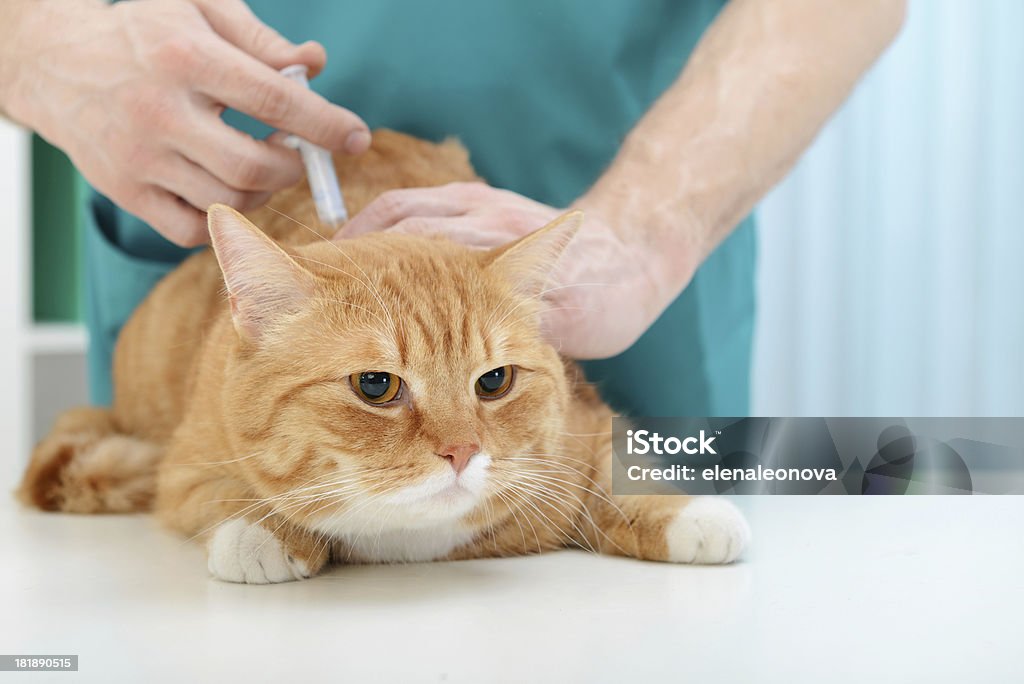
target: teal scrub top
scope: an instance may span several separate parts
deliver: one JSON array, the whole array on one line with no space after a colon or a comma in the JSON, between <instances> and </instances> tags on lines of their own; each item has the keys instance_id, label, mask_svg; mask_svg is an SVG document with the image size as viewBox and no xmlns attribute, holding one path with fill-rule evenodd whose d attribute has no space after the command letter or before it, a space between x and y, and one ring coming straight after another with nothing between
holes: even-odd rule
<instances>
[{"instance_id":1,"label":"teal scrub top","mask_svg":"<svg viewBox=\"0 0 1024 684\"><path fill-rule=\"evenodd\" d=\"M327 98L357 112L372 128L388 127L433 140L457 135L469 150L476 170L491 183L557 207L566 206L588 189L612 160L626 134L675 77L725 0L652 1L640 3L629 0L499 0L414 2L407 0L281 2L249 0L256 15L295 42L316 39L328 49L328 67L311 85ZM626 414L642 416L742 416L747 414L754 301L755 235L750 217L704 263L686 290L630 349L614 358L584 363L586 373L612 405ZM90 336L90 382L95 403L109 404L111 355L118 331L150 288L190 252L172 245L143 223L94 192L86 201L86 315ZM227 121L257 136L270 131L263 125L229 111Z\"/></svg>"}]
</instances>

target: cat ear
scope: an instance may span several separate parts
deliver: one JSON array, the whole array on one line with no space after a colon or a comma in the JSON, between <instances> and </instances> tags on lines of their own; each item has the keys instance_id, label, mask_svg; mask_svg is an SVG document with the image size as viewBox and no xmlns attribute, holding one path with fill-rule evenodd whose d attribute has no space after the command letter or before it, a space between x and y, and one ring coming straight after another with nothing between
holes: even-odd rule
<instances>
[{"instance_id":1,"label":"cat ear","mask_svg":"<svg viewBox=\"0 0 1024 684\"><path fill-rule=\"evenodd\" d=\"M582 211L573 210L555 219L543 227L513 242L491 251L487 256L489 268L498 269L522 294L532 297L540 294L550 279L560 258L582 225L584 215Z\"/></svg>"},{"instance_id":2,"label":"cat ear","mask_svg":"<svg viewBox=\"0 0 1024 684\"><path fill-rule=\"evenodd\" d=\"M256 342L280 316L294 310L313 293L313 278L296 261L240 213L225 205L215 204L208 209L208 224L212 245L223 274L236 330L243 339Z\"/></svg>"}]
</instances>

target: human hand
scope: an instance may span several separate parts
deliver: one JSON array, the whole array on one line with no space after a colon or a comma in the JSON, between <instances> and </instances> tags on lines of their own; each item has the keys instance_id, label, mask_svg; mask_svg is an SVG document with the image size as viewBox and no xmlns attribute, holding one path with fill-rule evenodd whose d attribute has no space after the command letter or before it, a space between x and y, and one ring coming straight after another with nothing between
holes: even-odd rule
<instances>
[{"instance_id":1,"label":"human hand","mask_svg":"<svg viewBox=\"0 0 1024 684\"><path fill-rule=\"evenodd\" d=\"M225 124L219 116L227 106L329 149L358 154L369 148L370 131L359 117L280 75L277 70L291 64L304 64L315 74L323 68L327 56L319 43L292 44L257 19L242 0L139 0L108 5L94 0L36 0L22 6L19 25L2 52L2 60L14 65L0 84L0 108L66 152L87 180L127 211L136 214L173 242L189 247L208 240L204 210L217 201L244 210L261 205L272 192L296 183L304 172L297 153L278 143L281 133L259 141Z\"/></svg>"},{"instance_id":2,"label":"human hand","mask_svg":"<svg viewBox=\"0 0 1024 684\"><path fill-rule=\"evenodd\" d=\"M696 254L691 262L670 264L659 254L652 252L605 222L597 205L585 197L572 206L584 210L585 223L561 259L543 298L546 304L542 322L544 334L564 355L581 359L610 357L624 351L653 323L675 295L674 285L682 276L688 281L697 267ZM392 230L415 234L442 235L468 246L487 249L500 246L535 231L564 212L518 194L479 183L454 183L439 187L394 190L382 194L351 219L336 236L339 241L373 231Z\"/></svg>"}]
</instances>

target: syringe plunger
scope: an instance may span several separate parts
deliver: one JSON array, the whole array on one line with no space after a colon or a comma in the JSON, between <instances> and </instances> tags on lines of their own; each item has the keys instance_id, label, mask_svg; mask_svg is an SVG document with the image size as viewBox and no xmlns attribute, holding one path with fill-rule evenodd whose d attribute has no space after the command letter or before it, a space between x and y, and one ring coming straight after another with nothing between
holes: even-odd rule
<instances>
[{"instance_id":1,"label":"syringe plunger","mask_svg":"<svg viewBox=\"0 0 1024 684\"><path fill-rule=\"evenodd\" d=\"M295 136L306 171L308 181L319 219L323 224L337 227L349 218L330 152L301 138ZM299 64L289 66L281 70L281 74L308 89L307 66Z\"/></svg>"}]
</instances>

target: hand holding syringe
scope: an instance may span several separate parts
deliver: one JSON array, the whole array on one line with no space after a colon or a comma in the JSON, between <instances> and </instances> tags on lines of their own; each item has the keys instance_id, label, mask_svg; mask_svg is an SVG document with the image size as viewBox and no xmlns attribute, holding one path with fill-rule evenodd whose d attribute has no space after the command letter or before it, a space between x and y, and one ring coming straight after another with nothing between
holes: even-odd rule
<instances>
[{"instance_id":1,"label":"hand holding syringe","mask_svg":"<svg viewBox=\"0 0 1024 684\"><path fill-rule=\"evenodd\" d=\"M319 219L322 224L338 229L348 216L330 152L303 139L296 136L289 136L295 140L305 166L307 177ZM308 88L307 67L303 65L292 65L282 70L280 74Z\"/></svg>"}]
</instances>

